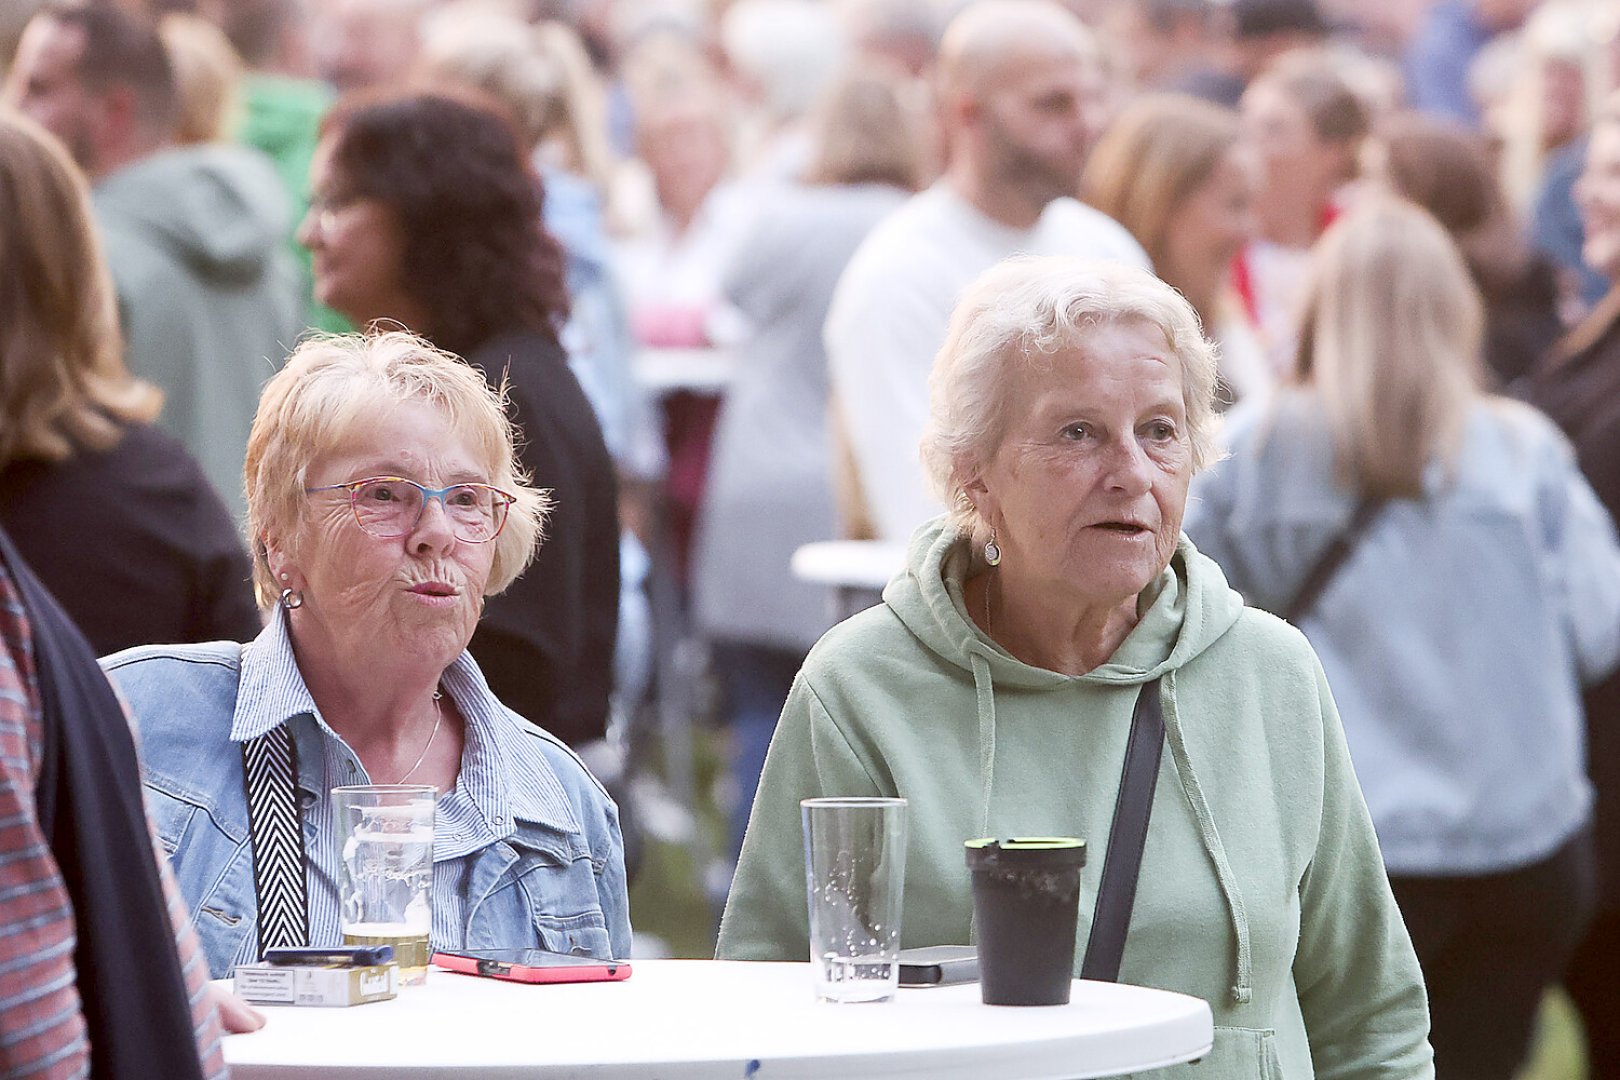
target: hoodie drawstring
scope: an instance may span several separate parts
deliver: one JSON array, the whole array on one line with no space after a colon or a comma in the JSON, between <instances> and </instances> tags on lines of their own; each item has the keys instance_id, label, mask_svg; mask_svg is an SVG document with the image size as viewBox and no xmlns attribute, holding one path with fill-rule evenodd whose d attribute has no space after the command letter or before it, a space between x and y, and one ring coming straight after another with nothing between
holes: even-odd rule
<instances>
[{"instance_id":1,"label":"hoodie drawstring","mask_svg":"<svg viewBox=\"0 0 1620 1080\"><path fill-rule=\"evenodd\" d=\"M977 651L970 651L970 662L976 691L981 783L981 814L979 836L991 836L989 827L996 747L996 722L993 683L987 658Z\"/></svg>"},{"instance_id":2,"label":"hoodie drawstring","mask_svg":"<svg viewBox=\"0 0 1620 1080\"><path fill-rule=\"evenodd\" d=\"M1166 686L1171 692L1164 696L1167 741L1186 797L1194 812L1202 842L1214 866L1219 886L1225 899L1237 943L1235 979L1231 989L1235 1004L1248 1004L1252 998L1252 959L1249 927L1242 899L1207 803L1191 763L1177 712L1172 676L1166 675Z\"/></svg>"}]
</instances>

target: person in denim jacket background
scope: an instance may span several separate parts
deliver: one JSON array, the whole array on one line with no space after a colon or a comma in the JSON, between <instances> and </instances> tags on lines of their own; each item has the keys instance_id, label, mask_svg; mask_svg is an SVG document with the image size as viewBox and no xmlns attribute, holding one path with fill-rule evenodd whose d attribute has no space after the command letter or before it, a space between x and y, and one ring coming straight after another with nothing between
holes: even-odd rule
<instances>
[{"instance_id":1,"label":"person in denim jacket background","mask_svg":"<svg viewBox=\"0 0 1620 1080\"><path fill-rule=\"evenodd\" d=\"M1194 484L1184 530L1252 605L1287 613L1321 555L1362 505L1381 507L1310 611L1297 617L1331 685L1393 890L1425 976L1438 1076L1509 1080L1522 1066L1544 990L1556 982L1590 915L1593 872L1581 685L1601 679L1620 660L1620 550L1613 522L1580 472L1568 442L1544 414L1484 390L1483 305L1462 255L1440 223L1416 205L1371 193L1318 244L1307 285L1298 383L1257 407L1228 414L1228 456Z\"/></svg>"},{"instance_id":2,"label":"person in denim jacket background","mask_svg":"<svg viewBox=\"0 0 1620 1080\"><path fill-rule=\"evenodd\" d=\"M432 944L435 949L534 947L613 958L629 955L630 931L618 808L567 745L500 704L466 649L488 594L498 593L529 566L550 502L517 471L512 426L480 372L406 332L308 339L266 386L249 441L245 474L257 593L266 607L278 596L265 629L252 643L140 647L105 658L103 665L128 700L142 733L147 798L216 978L258 956L258 912L240 743L285 723L296 747L307 870L310 945L339 942L339 849L328 792L335 785L414 782L438 787Z\"/></svg>"}]
</instances>

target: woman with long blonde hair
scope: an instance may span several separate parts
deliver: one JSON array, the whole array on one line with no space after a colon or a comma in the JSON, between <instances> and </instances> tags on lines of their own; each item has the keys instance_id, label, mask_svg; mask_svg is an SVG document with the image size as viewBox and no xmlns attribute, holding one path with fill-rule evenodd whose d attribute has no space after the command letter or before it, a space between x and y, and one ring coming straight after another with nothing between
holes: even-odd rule
<instances>
[{"instance_id":1,"label":"woman with long blonde hair","mask_svg":"<svg viewBox=\"0 0 1620 1080\"><path fill-rule=\"evenodd\" d=\"M1378 197L1355 209L1323 236L1309 275L1296 384L1229 424L1230 456L1194 486L1186 532L1251 603L1289 617L1314 645L1334 692L1388 871L1428 983L1436 1063L1440 1075L1508 1080L1521 1062L1542 991L1556 980L1591 911L1590 808L1580 691L1620 659L1620 549L1611 523L1554 426L1534 409L1482 391L1482 306L1461 256L1440 224L1412 203Z\"/></svg>"},{"instance_id":2,"label":"woman with long blonde hair","mask_svg":"<svg viewBox=\"0 0 1620 1080\"><path fill-rule=\"evenodd\" d=\"M0 524L99 653L156 641L201 641L253 636L259 625L250 588L247 552L221 499L183 446L153 426L163 401L158 389L130 375L124 363L113 288L93 230L87 184L61 144L22 116L0 112L0 364Z\"/></svg>"}]
</instances>

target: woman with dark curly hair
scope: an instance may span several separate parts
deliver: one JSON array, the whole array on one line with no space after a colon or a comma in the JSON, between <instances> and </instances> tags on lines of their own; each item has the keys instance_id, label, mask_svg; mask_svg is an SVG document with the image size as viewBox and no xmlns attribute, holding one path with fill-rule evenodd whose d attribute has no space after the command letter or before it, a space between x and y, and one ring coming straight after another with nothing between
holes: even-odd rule
<instances>
[{"instance_id":1,"label":"woman with dark curly hair","mask_svg":"<svg viewBox=\"0 0 1620 1080\"><path fill-rule=\"evenodd\" d=\"M608 713L619 588L617 500L615 471L593 411L570 368L558 335L568 310L562 251L541 226L542 188L498 108L466 94L434 91L341 100L325 121L311 172L312 205L299 236L312 253L316 295L361 326L385 319L401 323L480 368L494 387L506 384L512 418L522 431L521 464L537 484L553 489L556 505L544 546L530 569L503 594L491 598L470 647L497 696L522 715L574 745L602 736Z\"/></svg>"}]
</instances>

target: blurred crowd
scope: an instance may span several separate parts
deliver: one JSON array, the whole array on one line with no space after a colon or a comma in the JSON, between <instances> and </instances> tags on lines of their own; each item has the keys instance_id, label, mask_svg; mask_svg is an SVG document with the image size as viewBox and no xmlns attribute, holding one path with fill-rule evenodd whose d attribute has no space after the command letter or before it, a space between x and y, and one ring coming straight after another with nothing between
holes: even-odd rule
<instances>
[{"instance_id":1,"label":"blurred crowd","mask_svg":"<svg viewBox=\"0 0 1620 1080\"><path fill-rule=\"evenodd\" d=\"M257 633L243 468L260 389L307 334L404 327L475 365L506 394L524 471L554 502L536 563L486 607L470 648L500 700L588 755L648 701L670 629L704 642L731 748L735 853L776 721L806 654L833 622L825 587L795 579L789 561L803 543L839 538L900 542L944 510L919 461L933 366L961 289L1000 260L1019 253L1117 260L1148 268L1187 298L1219 351L1219 400L1235 432L1336 431L1376 463L1379 445L1423 459L1362 487L1386 498L1419 498L1473 398L1517 397L1551 414L1608 513L1620 511L1620 115L1620 5L1611 0L199 0L6 0L0 27L0 524L100 655L151 642L248 641ZM1480 787L1511 783L1539 752L1588 762L1596 790L1595 863L1585 777L1560 774L1570 825L1520 848L1476 856L1387 834L1378 792L1412 781L1398 750L1358 739L1351 682L1393 677L1402 649L1325 661L1390 861L1442 1021L1445 991L1473 1008L1479 974L1460 957L1492 946L1415 927L1488 906L1545 925L1523 996L1565 980L1588 1017L1594 1076L1620 1070L1620 685L1598 681L1615 658L1582 662L1515 699L1527 735ZM1236 465L1206 490L1201 535L1251 601L1272 582L1243 539L1307 528L1312 500L1255 510ZM1534 653L1541 625L1518 608L1451 594L1461 616L1421 631ZM41 141L67 156L90 194L90 232L32 162ZM1432 237L1434 246L1383 258L1355 253L1353 236ZM1496 890L1417 899L1418 881L1489 881ZM1271 406L1306 384L1328 396L1321 417ZM1396 358L1346 372L1332 367L1338 347ZM1357 217L1357 208L1392 195L1414 218ZM1431 256L1409 288L1360 293ZM1511 464L1477 465L1505 503ZM1480 323L1433 312L1467 293ZM1425 305L1423 289L1456 267L1455 289ZM1478 663L1439 671L1439 682L1487 677ZM1529 800L1509 831L1551 811Z\"/></svg>"}]
</instances>

